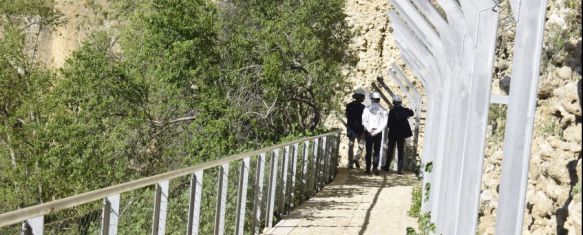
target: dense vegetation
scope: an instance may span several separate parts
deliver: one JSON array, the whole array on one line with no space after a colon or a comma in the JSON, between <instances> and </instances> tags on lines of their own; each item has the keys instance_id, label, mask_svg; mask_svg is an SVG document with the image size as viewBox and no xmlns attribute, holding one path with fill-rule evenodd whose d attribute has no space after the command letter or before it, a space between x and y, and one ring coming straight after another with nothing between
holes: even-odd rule
<instances>
[{"instance_id":1,"label":"dense vegetation","mask_svg":"<svg viewBox=\"0 0 583 235\"><path fill-rule=\"evenodd\" d=\"M352 56L347 47L351 36L344 21L343 0L309 0L297 1L243 0L221 1L199 0L135 0L115 1L121 22L119 29L108 32L95 32L67 61L63 67L55 72L36 59L35 35L31 36L32 26L46 30L57 29L66 19L48 0L0 0L0 196L0 213L146 176L218 158L224 155L298 136L321 132L324 118L336 109L347 85L341 73L341 67L350 64Z\"/></svg>"}]
</instances>

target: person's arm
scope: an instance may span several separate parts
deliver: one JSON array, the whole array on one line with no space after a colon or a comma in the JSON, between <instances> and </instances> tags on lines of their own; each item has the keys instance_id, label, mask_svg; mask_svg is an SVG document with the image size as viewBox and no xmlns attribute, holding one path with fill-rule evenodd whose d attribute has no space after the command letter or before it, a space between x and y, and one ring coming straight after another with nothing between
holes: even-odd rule
<instances>
[{"instance_id":1,"label":"person's arm","mask_svg":"<svg viewBox=\"0 0 583 235\"><path fill-rule=\"evenodd\" d=\"M350 106L349 104L345 106L345 116L347 120L347 124L348 122L350 110Z\"/></svg>"},{"instance_id":2,"label":"person's arm","mask_svg":"<svg viewBox=\"0 0 583 235\"><path fill-rule=\"evenodd\" d=\"M410 110L412 109L406 108L407 117L415 116L414 115L414 111Z\"/></svg>"},{"instance_id":3,"label":"person's arm","mask_svg":"<svg viewBox=\"0 0 583 235\"><path fill-rule=\"evenodd\" d=\"M389 111L388 117L387 120L387 127L390 128L391 128L391 111L393 110Z\"/></svg>"},{"instance_id":4,"label":"person's arm","mask_svg":"<svg viewBox=\"0 0 583 235\"><path fill-rule=\"evenodd\" d=\"M388 115L385 113L381 118L382 119L378 120L379 122L377 128L372 131L371 130L371 135L375 136L376 135L380 133L384 130L387 125L388 120L387 119Z\"/></svg>"},{"instance_id":5,"label":"person's arm","mask_svg":"<svg viewBox=\"0 0 583 235\"><path fill-rule=\"evenodd\" d=\"M364 109L362 115L362 124L365 129L365 130L369 131L368 125L369 127L368 113L366 109Z\"/></svg>"},{"instance_id":6,"label":"person's arm","mask_svg":"<svg viewBox=\"0 0 583 235\"><path fill-rule=\"evenodd\" d=\"M387 112L384 116L383 114L380 124L381 122L381 125L378 131L378 132L382 132L382 130L383 130L387 127L388 123L388 116L389 116Z\"/></svg>"}]
</instances>

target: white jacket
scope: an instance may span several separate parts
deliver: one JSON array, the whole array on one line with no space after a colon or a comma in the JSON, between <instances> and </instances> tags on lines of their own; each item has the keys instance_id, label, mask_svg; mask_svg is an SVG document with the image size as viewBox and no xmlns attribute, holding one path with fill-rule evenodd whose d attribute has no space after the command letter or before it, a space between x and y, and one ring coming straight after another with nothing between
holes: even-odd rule
<instances>
[{"instance_id":1,"label":"white jacket","mask_svg":"<svg viewBox=\"0 0 583 235\"><path fill-rule=\"evenodd\" d=\"M365 129L374 136L382 132L387 125L388 119L388 111L383 108L379 103L374 103L364 108L362 116L362 123Z\"/></svg>"}]
</instances>

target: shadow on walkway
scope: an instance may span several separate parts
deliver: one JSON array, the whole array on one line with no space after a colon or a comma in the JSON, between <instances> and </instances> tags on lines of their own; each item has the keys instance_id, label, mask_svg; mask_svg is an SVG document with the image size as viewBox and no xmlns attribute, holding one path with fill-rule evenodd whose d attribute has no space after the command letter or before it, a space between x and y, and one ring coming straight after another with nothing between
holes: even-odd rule
<instances>
[{"instance_id":1,"label":"shadow on walkway","mask_svg":"<svg viewBox=\"0 0 583 235\"><path fill-rule=\"evenodd\" d=\"M402 175L381 173L381 175L367 175L361 170L339 168L338 174L335 180L329 184L320 192L301 205L282 220L275 229L270 229L267 234L324 234L330 231L338 234L377 234L395 230L406 222L400 221L407 217L406 212L409 208L411 186L418 184L420 180L412 173Z\"/></svg>"},{"instance_id":2,"label":"shadow on walkway","mask_svg":"<svg viewBox=\"0 0 583 235\"><path fill-rule=\"evenodd\" d=\"M380 194L382 190L385 187L387 180L386 174L384 177L383 175L383 179L382 183L378 189L370 206L367 211L364 221L363 225L360 230L359 233L359 235L363 235L366 230L367 230L369 223L372 210L375 206L378 200Z\"/></svg>"}]
</instances>

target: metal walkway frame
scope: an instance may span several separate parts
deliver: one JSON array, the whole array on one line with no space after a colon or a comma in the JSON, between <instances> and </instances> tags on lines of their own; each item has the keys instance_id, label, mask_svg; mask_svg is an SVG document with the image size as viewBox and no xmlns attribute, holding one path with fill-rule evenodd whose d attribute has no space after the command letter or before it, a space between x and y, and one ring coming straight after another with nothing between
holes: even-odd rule
<instances>
[{"instance_id":1,"label":"metal walkway frame","mask_svg":"<svg viewBox=\"0 0 583 235\"><path fill-rule=\"evenodd\" d=\"M516 25L515 53L512 72L513 82L509 97L491 96L491 87L499 19L497 1L461 0L437 0L438 5L445 11L446 20L429 0L389 0L394 9L388 12L396 43L407 66L422 82L427 98L427 113L421 166L431 164L433 170L428 172L422 167L424 191L423 198L430 198L422 203L422 211L429 213L436 226L435 234L473 234L477 229L480 190L486 138L488 112L491 103L508 103L508 114L505 136L499 206L497 210L497 234L521 234L523 214L525 207L525 193L535 108L546 1L510 1ZM402 72L396 65L392 65L391 71Z\"/></svg>"}]
</instances>

